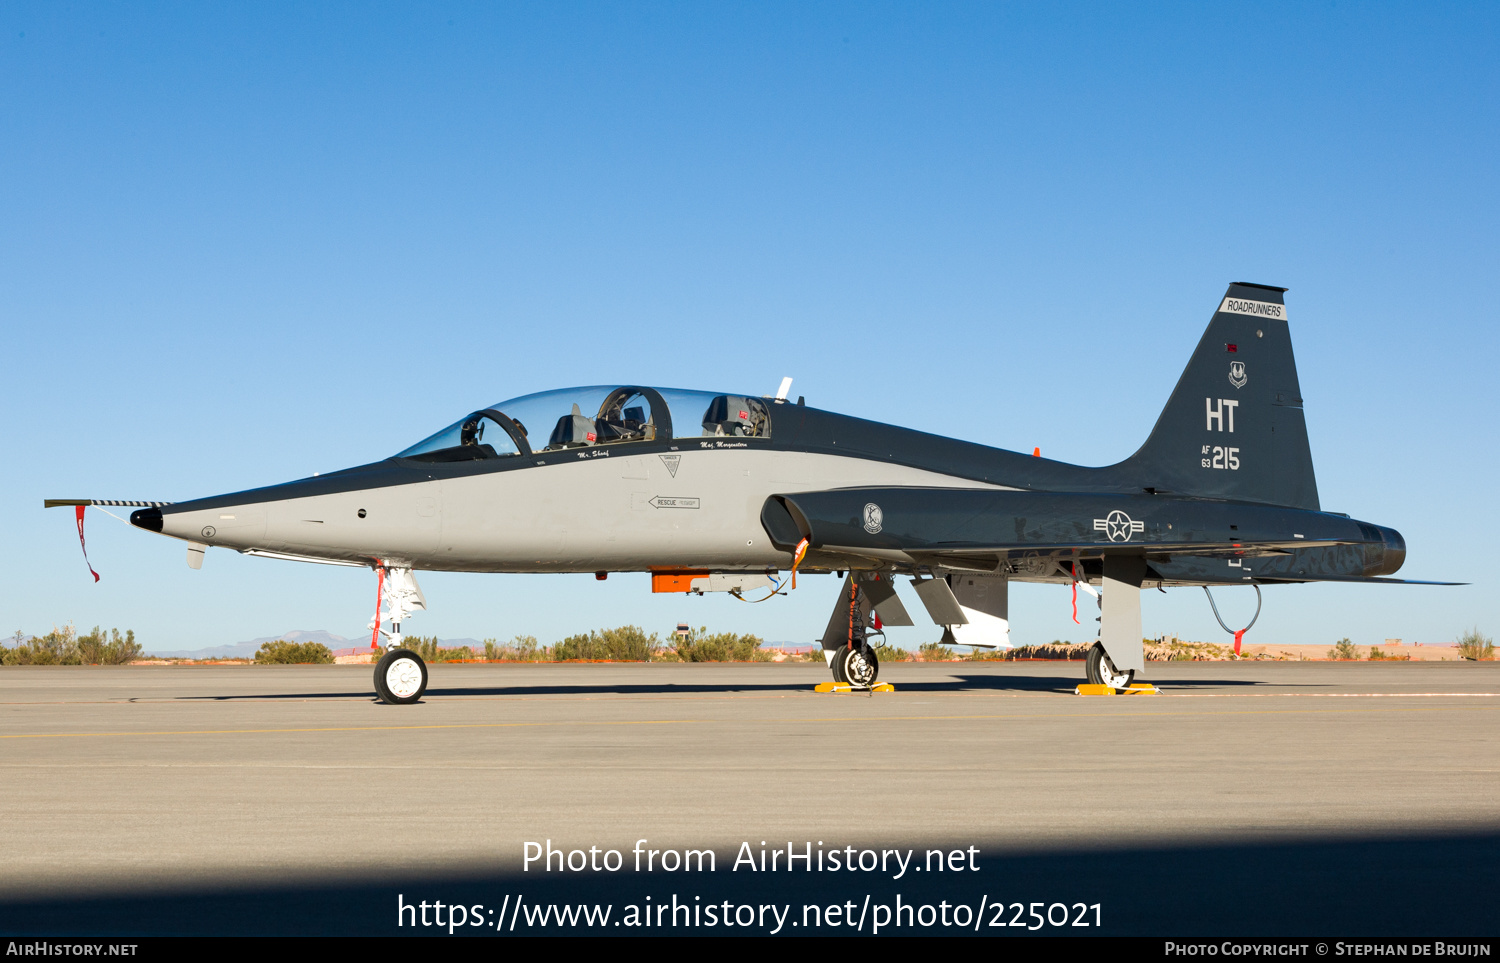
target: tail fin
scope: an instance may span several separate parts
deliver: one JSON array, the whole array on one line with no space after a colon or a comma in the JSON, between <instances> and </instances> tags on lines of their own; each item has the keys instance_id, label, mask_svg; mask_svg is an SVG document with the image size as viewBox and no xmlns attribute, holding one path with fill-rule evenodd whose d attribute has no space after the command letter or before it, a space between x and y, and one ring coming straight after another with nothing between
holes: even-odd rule
<instances>
[{"instance_id":1,"label":"tail fin","mask_svg":"<svg viewBox=\"0 0 1500 963\"><path fill-rule=\"evenodd\" d=\"M1232 282L1144 446L1117 468L1140 487L1181 494L1228 498L1318 511L1319 502L1282 288Z\"/></svg>"}]
</instances>

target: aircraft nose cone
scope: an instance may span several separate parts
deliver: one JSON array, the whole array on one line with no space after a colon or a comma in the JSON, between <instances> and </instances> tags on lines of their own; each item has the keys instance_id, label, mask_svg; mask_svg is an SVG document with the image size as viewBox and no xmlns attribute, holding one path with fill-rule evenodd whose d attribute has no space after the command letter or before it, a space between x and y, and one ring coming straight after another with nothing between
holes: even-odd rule
<instances>
[{"instance_id":1,"label":"aircraft nose cone","mask_svg":"<svg viewBox=\"0 0 1500 963\"><path fill-rule=\"evenodd\" d=\"M163 530L163 517L160 509L156 508L134 510L130 517L130 522L135 526L159 533Z\"/></svg>"}]
</instances>

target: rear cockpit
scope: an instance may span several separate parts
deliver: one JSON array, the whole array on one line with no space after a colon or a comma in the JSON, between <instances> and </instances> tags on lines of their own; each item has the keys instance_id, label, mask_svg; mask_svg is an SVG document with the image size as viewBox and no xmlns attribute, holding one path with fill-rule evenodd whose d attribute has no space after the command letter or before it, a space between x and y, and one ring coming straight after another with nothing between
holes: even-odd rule
<instances>
[{"instance_id":1,"label":"rear cockpit","mask_svg":"<svg viewBox=\"0 0 1500 963\"><path fill-rule=\"evenodd\" d=\"M630 386L595 386L557 390L518 397L475 412L400 453L395 457L437 462L480 460L575 448L715 437L769 438L771 426L767 402L758 398L701 391Z\"/></svg>"}]
</instances>

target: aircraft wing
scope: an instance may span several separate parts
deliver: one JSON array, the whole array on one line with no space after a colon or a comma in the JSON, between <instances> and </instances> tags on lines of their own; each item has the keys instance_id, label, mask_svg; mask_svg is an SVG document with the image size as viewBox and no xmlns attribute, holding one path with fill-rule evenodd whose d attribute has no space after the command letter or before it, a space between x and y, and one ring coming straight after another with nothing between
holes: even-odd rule
<instances>
[{"instance_id":1,"label":"aircraft wing","mask_svg":"<svg viewBox=\"0 0 1500 963\"><path fill-rule=\"evenodd\" d=\"M1459 586L1471 584L1466 583L1426 580L1402 579L1378 576L1330 575L1320 575L1315 577L1298 577L1294 575L1283 575L1257 575L1254 581L1266 583L1301 583L1311 581L1325 581L1347 583L1378 584L1428 585L1441 586Z\"/></svg>"}]
</instances>

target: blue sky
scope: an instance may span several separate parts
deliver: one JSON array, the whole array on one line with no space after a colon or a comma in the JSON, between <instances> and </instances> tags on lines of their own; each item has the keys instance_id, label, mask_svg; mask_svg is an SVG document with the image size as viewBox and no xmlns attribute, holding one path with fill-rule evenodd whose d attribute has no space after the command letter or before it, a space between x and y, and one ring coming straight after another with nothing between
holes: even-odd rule
<instances>
[{"instance_id":1,"label":"blue sky","mask_svg":"<svg viewBox=\"0 0 1500 963\"><path fill-rule=\"evenodd\" d=\"M1118 461L1143 441L1228 280L1286 285L1323 507L1401 529L1410 546L1404 577L1472 581L1470 588L1307 586L1272 589L1252 642L1444 641L1474 623L1493 634L1500 611L1485 542L1497 527L1495 418L1499 10L1487 4L1387 5L1339 3L1270 5L490 4L6 4L0 11L0 314L6 360L0 626L36 633L63 621L131 627L152 647L197 648L304 628L358 634L374 602L370 573L209 553L202 572L186 569L182 546L90 513L90 554L104 581L88 578L67 512L40 508L44 496L185 500L383 458L484 403L557 386L619 382L771 393L784 374L813 405L1090 465ZM408 628L449 637L543 638L627 622L665 630L679 620L803 642L820 632L835 585L809 579L794 597L750 608L725 598L650 597L646 577L430 575L421 578L432 607ZM1016 641L1080 638L1061 587L1018 587L1011 601ZM1147 599L1146 632L1222 637L1197 589ZM910 628L892 639L914 645L932 632ZM1226 592L1225 609L1251 611L1245 596Z\"/></svg>"}]
</instances>

